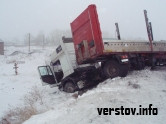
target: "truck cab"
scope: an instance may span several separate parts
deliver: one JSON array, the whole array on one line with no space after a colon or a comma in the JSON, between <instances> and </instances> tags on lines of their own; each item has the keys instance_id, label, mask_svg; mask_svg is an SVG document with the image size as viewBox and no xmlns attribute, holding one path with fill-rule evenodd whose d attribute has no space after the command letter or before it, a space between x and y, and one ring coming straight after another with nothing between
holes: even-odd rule
<instances>
[{"instance_id":1,"label":"truck cab","mask_svg":"<svg viewBox=\"0 0 166 124\"><path fill-rule=\"evenodd\" d=\"M57 84L63 79L67 76L74 72L74 69L76 66L74 55L71 54L74 54L74 48L73 43L69 42L67 43L63 43L66 41L60 43L60 44L50 56L50 61L48 65L44 66L39 66L38 69L40 76L43 82L50 84L50 85Z\"/></svg>"},{"instance_id":2,"label":"truck cab","mask_svg":"<svg viewBox=\"0 0 166 124\"><path fill-rule=\"evenodd\" d=\"M45 66L40 66L38 67L38 71L40 75L41 80L43 85L49 85L52 87L57 86L67 92L73 92L82 88L85 87L85 81L87 84L87 80L85 79L89 78L90 74L94 80L97 73L96 72L96 68L100 66L99 65L98 63L92 64L86 64L78 65L76 59L74 46L73 42L71 38L67 38L63 37L62 40L62 42L60 44L50 56L50 63Z\"/></svg>"}]
</instances>

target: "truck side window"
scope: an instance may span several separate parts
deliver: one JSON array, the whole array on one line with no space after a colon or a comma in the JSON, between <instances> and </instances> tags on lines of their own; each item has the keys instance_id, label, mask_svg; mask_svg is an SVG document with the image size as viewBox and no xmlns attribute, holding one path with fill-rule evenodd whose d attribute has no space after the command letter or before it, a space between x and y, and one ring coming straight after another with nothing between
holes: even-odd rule
<instances>
[{"instance_id":1,"label":"truck side window","mask_svg":"<svg viewBox=\"0 0 166 124\"><path fill-rule=\"evenodd\" d=\"M52 75L52 73L49 67L48 66L44 66L39 68L39 73L40 71L41 76Z\"/></svg>"},{"instance_id":2,"label":"truck side window","mask_svg":"<svg viewBox=\"0 0 166 124\"><path fill-rule=\"evenodd\" d=\"M55 76L58 82L60 82L62 79L64 75L62 69L61 64L59 60L57 60L54 64L53 62L53 67Z\"/></svg>"},{"instance_id":3,"label":"truck side window","mask_svg":"<svg viewBox=\"0 0 166 124\"><path fill-rule=\"evenodd\" d=\"M57 60L53 65L55 73L56 72L62 71L61 65L59 60Z\"/></svg>"},{"instance_id":4,"label":"truck side window","mask_svg":"<svg viewBox=\"0 0 166 124\"><path fill-rule=\"evenodd\" d=\"M47 71L46 67L40 67L39 69L41 76L43 76L48 75L48 71Z\"/></svg>"}]
</instances>

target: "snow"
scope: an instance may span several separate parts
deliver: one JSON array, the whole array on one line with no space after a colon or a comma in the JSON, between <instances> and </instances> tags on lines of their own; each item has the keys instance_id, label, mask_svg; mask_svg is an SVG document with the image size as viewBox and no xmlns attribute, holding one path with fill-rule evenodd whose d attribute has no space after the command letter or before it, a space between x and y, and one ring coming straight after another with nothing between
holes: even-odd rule
<instances>
[{"instance_id":1,"label":"snow","mask_svg":"<svg viewBox=\"0 0 166 124\"><path fill-rule=\"evenodd\" d=\"M37 69L38 66L40 65L44 65L45 63L45 57L49 55L48 53L52 51L50 50L44 50L44 51L40 48L31 47L31 51L35 51L34 52L33 54L28 54L28 48L26 47L8 47L6 52L5 53L6 55L4 56L0 56L0 100L1 98L0 107L0 117L2 117L3 113L7 110L13 106L17 106L18 104L23 103L21 99L30 91L32 87L37 85L38 87L42 87L41 84ZM14 63L9 63L13 61L23 61L26 63L22 64L18 64L18 75L15 75L15 72L13 68L14 67ZM19 53L15 55L11 56L12 53L15 53L15 51L19 51Z\"/></svg>"},{"instance_id":2,"label":"snow","mask_svg":"<svg viewBox=\"0 0 166 124\"><path fill-rule=\"evenodd\" d=\"M129 73L127 77L123 78L118 77L113 79L109 79L101 83L96 87L88 91L81 96L75 97L76 93L72 94L68 94L61 91L59 91L57 87L51 88L48 86L42 86L39 78L37 70L37 66L44 65L45 61L54 48L49 48L42 50L38 48L33 49L40 51L30 55L24 54L20 54L13 56L0 56L0 100L1 98L0 107L0 118L8 108L8 103L12 106L16 106L22 103L22 98L30 91L33 86L37 86L41 90L44 92L44 106L47 106L47 110L43 113L32 116L29 120L25 121L24 124L56 124L54 123L63 124L84 124L88 123L97 124L127 124L131 123L138 124L142 123L151 124L166 124L166 72L166 67L160 67L154 71L151 71L149 67L141 71L133 71ZM139 105L145 108L149 108L149 104L153 104L152 108L158 108L158 115L98 115L97 108L118 108L122 106L125 108L135 108L139 109ZM14 59L17 58L22 61L25 61L25 64L19 64L18 75L14 75L13 64L7 64L6 62ZM7 54L17 51L21 51L26 53L26 48L21 48L11 47Z\"/></svg>"},{"instance_id":3,"label":"snow","mask_svg":"<svg viewBox=\"0 0 166 124\"><path fill-rule=\"evenodd\" d=\"M107 124L113 123L117 124L117 123L121 124L128 123L141 124L139 123L154 124L158 123L161 124L166 124L166 118L165 120L166 112L165 113L166 106L166 96L165 98L166 92L166 68L161 68L156 71L151 71L148 69L141 71L136 71L132 72L125 78L118 78L112 79L114 80L109 79L100 84L95 88L78 97L78 99L70 98L63 102L56 101L54 104L54 108L42 114L34 116L23 124L52 124L56 123L63 124L76 124L78 123L83 124L87 123L100 124L102 123ZM121 105L127 108L131 107L138 108L140 104L143 107L148 108L149 104L153 104L153 107L158 107L158 115L139 115L141 116L133 115L98 115L97 108L103 107L110 108L119 108ZM134 84L138 86L138 88L133 88Z\"/></svg>"}]
</instances>

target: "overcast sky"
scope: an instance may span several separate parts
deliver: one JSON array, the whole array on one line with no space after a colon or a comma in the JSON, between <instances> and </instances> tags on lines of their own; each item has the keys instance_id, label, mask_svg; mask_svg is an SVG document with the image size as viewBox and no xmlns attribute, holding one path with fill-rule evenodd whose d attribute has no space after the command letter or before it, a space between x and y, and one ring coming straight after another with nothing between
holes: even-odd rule
<instances>
[{"instance_id":1,"label":"overcast sky","mask_svg":"<svg viewBox=\"0 0 166 124\"><path fill-rule=\"evenodd\" d=\"M0 39L7 40L12 40L16 38L23 40L26 34L30 32L35 35L39 32L43 32L48 35L52 30L59 29L65 30L70 29L70 23L85 9L86 9L89 4L96 4L100 22L101 30L109 32L109 37L115 37L115 22L119 22L121 37L127 39L132 39L136 38L147 39L147 36L143 11L145 8L148 12L149 19L152 23L154 35L154 40L166 40L166 0L0 0Z\"/></svg>"}]
</instances>

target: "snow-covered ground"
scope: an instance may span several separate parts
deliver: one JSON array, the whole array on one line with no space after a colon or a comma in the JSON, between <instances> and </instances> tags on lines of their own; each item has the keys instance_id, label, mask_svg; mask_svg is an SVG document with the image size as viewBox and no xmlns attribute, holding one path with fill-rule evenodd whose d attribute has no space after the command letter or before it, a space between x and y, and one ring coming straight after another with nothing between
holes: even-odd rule
<instances>
[{"instance_id":1,"label":"snow-covered ground","mask_svg":"<svg viewBox=\"0 0 166 124\"><path fill-rule=\"evenodd\" d=\"M31 54L27 54L28 52L28 47L8 47L6 48L5 49L5 56L0 56L0 103L0 116L1 118L4 112L5 111L9 109L7 108L13 108L11 107L16 106L19 104L23 103L22 97L23 98L30 90L31 92L31 88L35 86L42 87L38 73L37 68L38 66L43 65L45 64L45 60L48 55L52 52L53 48L46 48L43 51L41 47L32 47L31 49L32 53ZM19 61L26 62L23 64L18 64L18 75L15 75L15 70L13 69L14 65L13 61Z\"/></svg>"},{"instance_id":2,"label":"snow-covered ground","mask_svg":"<svg viewBox=\"0 0 166 124\"><path fill-rule=\"evenodd\" d=\"M24 54L20 54L13 56L0 56L0 100L1 98L0 107L0 118L10 105L15 106L22 103L21 99L30 91L33 86L37 86L41 90L44 92L44 105L47 106L47 110L40 114L32 116L29 120L25 121L24 124L56 124L54 123L63 124L85 124L89 123L98 124L138 124L142 123L151 124L165 124L166 122L166 67L161 67L154 71L150 71L149 67L144 70L140 71L134 71L129 73L127 77L123 78L118 77L114 79L109 79L101 83L95 88L88 91L81 96L77 97L76 93L72 94L68 94L60 91L56 88L51 88L48 86L42 86L39 78L37 70L37 66L44 64L46 57L52 52L53 48L46 48L43 50L40 48L33 48L37 50L36 53L29 55ZM149 104L153 104L152 108L158 108L158 115L98 115L97 108L118 108L122 106L125 108L135 108L139 109L139 105L145 108L149 108ZM6 64L7 61L12 60L17 58L22 61L25 61L25 64L20 64L18 69L19 75L14 75L13 64ZM20 51L26 51L27 48L23 48L10 47L8 50L8 55L14 51L20 49Z\"/></svg>"},{"instance_id":3,"label":"snow-covered ground","mask_svg":"<svg viewBox=\"0 0 166 124\"><path fill-rule=\"evenodd\" d=\"M52 109L42 114L33 116L33 117L24 123L27 124L52 124L56 123L63 124L86 124L90 123L97 124L138 124L142 123L151 124L165 124L166 122L166 68L162 68L157 71L151 71L148 69L141 71L136 71L132 72L125 78L117 78L113 80L107 80L100 84L95 88L78 97L77 99L73 98L66 98L66 100L61 101L62 97L66 97L59 94L54 94L54 96L51 96L50 103L52 102ZM126 108L139 108L139 104L143 106L141 107L148 108L149 104L153 104L153 107L158 107L158 115L102 115L98 115L97 108L119 108L122 106Z\"/></svg>"}]
</instances>

